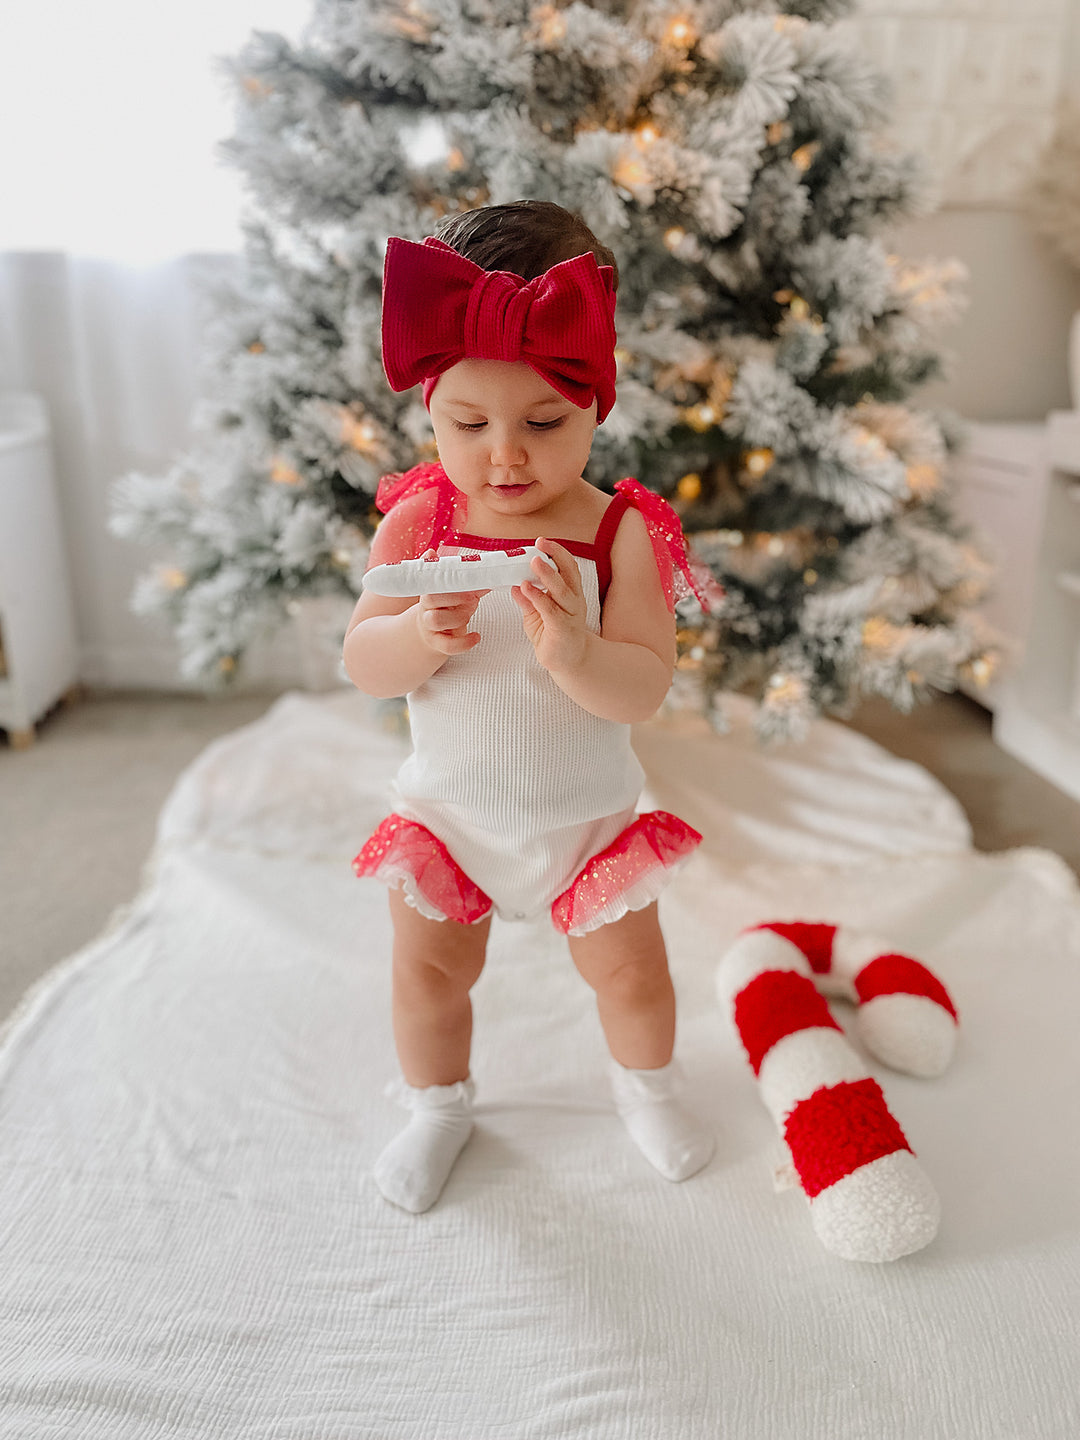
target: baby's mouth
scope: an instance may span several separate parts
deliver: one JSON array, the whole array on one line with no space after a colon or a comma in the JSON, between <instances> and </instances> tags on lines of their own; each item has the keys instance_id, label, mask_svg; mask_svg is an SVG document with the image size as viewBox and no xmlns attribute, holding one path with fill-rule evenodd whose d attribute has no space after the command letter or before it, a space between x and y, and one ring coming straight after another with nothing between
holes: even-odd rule
<instances>
[{"instance_id":1,"label":"baby's mouth","mask_svg":"<svg viewBox=\"0 0 1080 1440\"><path fill-rule=\"evenodd\" d=\"M514 496L522 494L531 487L532 482L520 482L522 483L500 484L491 485L491 488L501 495L510 496Z\"/></svg>"}]
</instances>

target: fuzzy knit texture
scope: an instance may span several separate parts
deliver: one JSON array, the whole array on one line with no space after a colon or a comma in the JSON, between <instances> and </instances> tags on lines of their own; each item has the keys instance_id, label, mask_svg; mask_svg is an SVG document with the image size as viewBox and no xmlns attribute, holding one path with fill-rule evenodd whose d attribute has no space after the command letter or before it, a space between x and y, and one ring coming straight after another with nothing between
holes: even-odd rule
<instances>
[{"instance_id":1,"label":"fuzzy knit texture","mask_svg":"<svg viewBox=\"0 0 1080 1440\"><path fill-rule=\"evenodd\" d=\"M846 1259L880 1262L897 1259L930 1244L937 1232L941 1213L937 1194L886 1102L884 1092L845 1037L818 986L856 1001L869 1019L858 1031L872 1053L898 1069L921 1075L939 1074L951 1057L957 1015L954 1004L941 982L919 961L898 954L875 936L823 923L780 921L753 926L730 947L717 968L719 998L729 1013L764 1100L783 1137L798 1184L809 1201L815 1231L826 1248Z\"/></svg>"}]
</instances>

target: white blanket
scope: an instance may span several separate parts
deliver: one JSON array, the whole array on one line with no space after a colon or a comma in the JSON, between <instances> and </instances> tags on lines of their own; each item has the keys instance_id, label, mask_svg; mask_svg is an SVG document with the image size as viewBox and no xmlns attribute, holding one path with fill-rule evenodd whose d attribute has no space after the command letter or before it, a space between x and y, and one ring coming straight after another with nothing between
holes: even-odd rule
<instances>
[{"instance_id":1,"label":"white blanket","mask_svg":"<svg viewBox=\"0 0 1080 1440\"><path fill-rule=\"evenodd\" d=\"M837 725L821 722L804 748L756 751L742 710L726 738L687 718L640 727L635 740L651 782L646 804L674 809L708 837L660 902L679 1002L679 1055L719 1146L710 1167L681 1186L663 1182L630 1145L610 1107L594 1003L553 930L494 924L488 966L475 990L478 1126L436 1208L416 1218L385 1204L370 1178L374 1157L406 1118L381 1092L396 1069L389 1020L389 928L382 888L353 878L348 861L388 807L386 786L406 743L381 729L361 696L285 697L263 720L213 744L182 778L164 812L145 891L108 934L47 977L17 1011L0 1048L0 1435L15 1440L803 1440L1062 1440L1079 1435L1080 1167L1077 1156L1080 905L1071 874L1045 851L975 854L958 807L926 774ZM942 1080L923 1082L871 1067L943 1200L943 1229L928 1250L886 1266L858 1265L829 1256L815 1239L801 1192L772 1193L781 1145L712 991L716 958L744 924L775 917L825 918L879 931L932 966L952 992L963 1022L957 1059Z\"/></svg>"}]
</instances>

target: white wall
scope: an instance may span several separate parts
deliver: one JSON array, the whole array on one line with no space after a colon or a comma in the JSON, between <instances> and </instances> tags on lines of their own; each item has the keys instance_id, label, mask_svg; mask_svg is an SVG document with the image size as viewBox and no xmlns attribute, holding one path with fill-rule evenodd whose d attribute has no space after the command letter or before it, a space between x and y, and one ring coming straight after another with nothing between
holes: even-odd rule
<instances>
[{"instance_id":1,"label":"white wall","mask_svg":"<svg viewBox=\"0 0 1080 1440\"><path fill-rule=\"evenodd\" d=\"M1016 210L989 209L949 209L894 229L887 237L891 250L908 258L955 256L969 267L968 308L957 324L939 332L947 378L923 387L912 400L920 405L952 407L973 421L1040 421L1052 409L1071 408L1067 363L1068 330L1072 315L1080 306L1080 277Z\"/></svg>"}]
</instances>

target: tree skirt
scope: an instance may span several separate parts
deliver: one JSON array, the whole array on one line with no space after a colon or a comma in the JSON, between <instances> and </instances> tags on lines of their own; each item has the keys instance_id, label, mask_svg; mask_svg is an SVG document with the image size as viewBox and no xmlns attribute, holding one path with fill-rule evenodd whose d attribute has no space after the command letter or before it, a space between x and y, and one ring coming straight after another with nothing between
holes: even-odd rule
<instances>
[{"instance_id":1,"label":"tree skirt","mask_svg":"<svg viewBox=\"0 0 1080 1440\"><path fill-rule=\"evenodd\" d=\"M0 1052L0 1434L24 1440L158 1440L166 1436L242 1440L797 1440L1064 1437L1080 1433L1075 1357L1080 1228L1075 1027L1080 1008L1080 904L1070 872L1046 851L975 854L958 807L927 774L838 725L820 721L803 748L755 749L743 709L724 738L687 716L639 728L651 805L675 811L707 836L660 901L679 1004L679 1051L697 1109L719 1136L715 1160L684 1185L665 1183L632 1148L611 1108L595 1004L554 930L494 923L488 965L475 990L477 1127L435 1209L416 1218L385 1204L371 1180L372 1162L406 1117L382 1093L396 1070L389 1019L389 926L382 887L353 878L349 860L388 808L388 782L406 750L361 696L285 697L260 721L216 742L183 774L163 812L144 891L107 934L43 979L10 1021ZM942 1200L942 1230L928 1249L885 1266L844 1262L821 1248L800 1191L773 1192L780 1142L712 987L716 960L744 925L784 917L831 920L880 933L930 965L950 990L962 1017L958 1055L941 1080L921 1081L870 1065Z\"/></svg>"}]
</instances>

